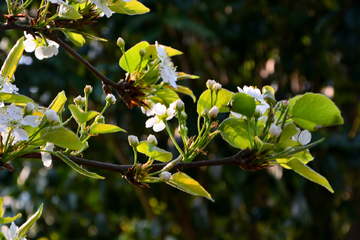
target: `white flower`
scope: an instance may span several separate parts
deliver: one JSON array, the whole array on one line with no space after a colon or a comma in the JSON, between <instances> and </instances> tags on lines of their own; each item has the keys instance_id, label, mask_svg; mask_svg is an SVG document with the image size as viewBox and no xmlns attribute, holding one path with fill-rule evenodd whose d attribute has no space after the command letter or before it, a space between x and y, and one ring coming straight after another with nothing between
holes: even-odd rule
<instances>
[{"instance_id":1,"label":"white flower","mask_svg":"<svg viewBox=\"0 0 360 240\"><path fill-rule=\"evenodd\" d=\"M6 115L0 113L0 132L2 133L3 141L4 145L8 136L9 131L12 130L11 132L11 136L14 137L14 143L25 140L26 141L30 140L29 139L27 132L25 130L21 129L24 125L28 125L33 127L37 127L40 123L38 120L39 116L31 116L29 115L24 117L24 115L22 109L12 104L7 108Z\"/></svg>"},{"instance_id":2,"label":"white flower","mask_svg":"<svg viewBox=\"0 0 360 240\"><path fill-rule=\"evenodd\" d=\"M46 152L41 152L42 162L43 160L43 165L46 167L50 167L52 162L51 154ZM54 148L54 144L48 142L44 148L43 150L49 151L53 151Z\"/></svg>"},{"instance_id":3,"label":"white flower","mask_svg":"<svg viewBox=\"0 0 360 240\"><path fill-rule=\"evenodd\" d=\"M109 102L111 104L115 104L116 103L116 99L114 95L112 94L107 94L105 98L106 102Z\"/></svg>"},{"instance_id":4,"label":"white flower","mask_svg":"<svg viewBox=\"0 0 360 240\"><path fill-rule=\"evenodd\" d=\"M50 124L55 125L59 123L60 121L59 117L55 111L51 109L50 109L45 112L45 116L48 122L49 120Z\"/></svg>"},{"instance_id":5,"label":"white flower","mask_svg":"<svg viewBox=\"0 0 360 240\"><path fill-rule=\"evenodd\" d=\"M214 80L209 80L211 79L207 80L206 85L208 89L212 89L214 85L215 83L216 85L216 81Z\"/></svg>"},{"instance_id":6,"label":"white flower","mask_svg":"<svg viewBox=\"0 0 360 240\"><path fill-rule=\"evenodd\" d=\"M165 47L160 45L159 46L157 42L155 43L158 54L158 56L161 61L159 65L160 73L160 75L164 82L168 83L173 87L176 89L177 89L176 81L177 81L178 74L166 52Z\"/></svg>"},{"instance_id":7,"label":"white flower","mask_svg":"<svg viewBox=\"0 0 360 240\"><path fill-rule=\"evenodd\" d=\"M303 130L292 137L292 140L299 142L300 144L304 146L308 144L309 142L310 144L311 138L311 133L307 130Z\"/></svg>"},{"instance_id":8,"label":"white flower","mask_svg":"<svg viewBox=\"0 0 360 240\"><path fill-rule=\"evenodd\" d=\"M60 45L55 42L50 40L46 40L39 37L34 38L31 34L25 34L26 40L23 42L25 49L26 52L31 52L35 51L35 56L40 60L44 59L45 58L49 58L53 56L58 54L58 50L59 46Z\"/></svg>"},{"instance_id":9,"label":"white flower","mask_svg":"<svg viewBox=\"0 0 360 240\"><path fill-rule=\"evenodd\" d=\"M106 0L91 0L91 2L92 2L105 14L107 18L110 18L111 17L113 13L109 7L108 8L107 4L111 5L112 3L110 1Z\"/></svg>"},{"instance_id":10,"label":"white flower","mask_svg":"<svg viewBox=\"0 0 360 240\"><path fill-rule=\"evenodd\" d=\"M18 228L13 221L10 226L10 228L9 228L5 225L4 224L1 228L1 231L3 234L5 238L5 239L9 240L13 240L18 239L18 236L16 232L17 232ZM20 238L20 240L26 240L26 238Z\"/></svg>"},{"instance_id":11,"label":"white flower","mask_svg":"<svg viewBox=\"0 0 360 240\"><path fill-rule=\"evenodd\" d=\"M32 102L28 102L24 108L24 115L32 115L34 113L35 107L33 103Z\"/></svg>"},{"instance_id":12,"label":"white flower","mask_svg":"<svg viewBox=\"0 0 360 240\"><path fill-rule=\"evenodd\" d=\"M151 134L150 134L147 139L147 141L151 144L156 146L158 143L158 142L155 136Z\"/></svg>"},{"instance_id":13,"label":"white flower","mask_svg":"<svg viewBox=\"0 0 360 240\"><path fill-rule=\"evenodd\" d=\"M159 132L166 128L164 121L163 123L164 120L171 120L173 117L175 113L175 111L173 107L176 103L175 102L171 104L170 105L168 109L167 109L165 105L163 105L160 103L155 104L153 110L155 114L155 116L151 118L149 118L146 122L146 128L154 127L153 128L153 129L155 132Z\"/></svg>"},{"instance_id":14,"label":"white flower","mask_svg":"<svg viewBox=\"0 0 360 240\"><path fill-rule=\"evenodd\" d=\"M180 112L184 110L184 102L180 99L179 98L176 102L175 110Z\"/></svg>"},{"instance_id":15,"label":"white flower","mask_svg":"<svg viewBox=\"0 0 360 240\"><path fill-rule=\"evenodd\" d=\"M7 77L0 76L0 92L10 93L14 93L17 94L19 89L13 84L12 83L14 80L14 78L10 79Z\"/></svg>"},{"instance_id":16,"label":"white flower","mask_svg":"<svg viewBox=\"0 0 360 240\"><path fill-rule=\"evenodd\" d=\"M217 106L213 106L209 111L209 117L212 118L216 118L219 112L219 108Z\"/></svg>"},{"instance_id":17,"label":"white flower","mask_svg":"<svg viewBox=\"0 0 360 240\"><path fill-rule=\"evenodd\" d=\"M56 4L60 4L58 5L65 4L65 2L61 0L49 0L51 3Z\"/></svg>"},{"instance_id":18,"label":"white flower","mask_svg":"<svg viewBox=\"0 0 360 240\"><path fill-rule=\"evenodd\" d=\"M213 90L216 92L218 92L220 89L221 91L222 85L219 83L215 83L213 86Z\"/></svg>"},{"instance_id":19,"label":"white flower","mask_svg":"<svg viewBox=\"0 0 360 240\"><path fill-rule=\"evenodd\" d=\"M165 182L169 181L172 175L170 172L166 171L165 171L161 173L160 176L160 180L164 181Z\"/></svg>"},{"instance_id":20,"label":"white flower","mask_svg":"<svg viewBox=\"0 0 360 240\"><path fill-rule=\"evenodd\" d=\"M282 131L282 129L274 124L271 124L269 131L269 133L271 137L275 137L275 138L279 137Z\"/></svg>"},{"instance_id":21,"label":"white flower","mask_svg":"<svg viewBox=\"0 0 360 240\"><path fill-rule=\"evenodd\" d=\"M139 145L139 141L138 137L133 135L129 135L128 137L128 141L130 146L135 147L138 145Z\"/></svg>"},{"instance_id":22,"label":"white flower","mask_svg":"<svg viewBox=\"0 0 360 240\"><path fill-rule=\"evenodd\" d=\"M86 101L85 97L83 97L81 95L77 96L75 99L74 97L74 102L76 105L80 105L84 106L85 105L85 101Z\"/></svg>"}]
</instances>

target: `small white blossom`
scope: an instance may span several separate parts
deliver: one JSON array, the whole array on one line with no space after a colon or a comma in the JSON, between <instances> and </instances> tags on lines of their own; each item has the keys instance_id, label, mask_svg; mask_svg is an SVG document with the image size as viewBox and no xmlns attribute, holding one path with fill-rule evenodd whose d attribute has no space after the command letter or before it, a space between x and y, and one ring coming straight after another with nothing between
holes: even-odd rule
<instances>
[{"instance_id":1,"label":"small white blossom","mask_svg":"<svg viewBox=\"0 0 360 240\"><path fill-rule=\"evenodd\" d=\"M149 100L147 100L146 103L148 107L149 108L146 108L142 106L141 105L141 110L143 114L146 114L149 118L149 116L153 116L155 114L153 110L153 108L155 104L155 103Z\"/></svg>"},{"instance_id":2,"label":"small white blossom","mask_svg":"<svg viewBox=\"0 0 360 240\"><path fill-rule=\"evenodd\" d=\"M106 16L108 18L112 17L113 11L107 6L112 4L111 3L109 0L91 0L91 2L95 4Z\"/></svg>"},{"instance_id":3,"label":"small white blossom","mask_svg":"<svg viewBox=\"0 0 360 240\"><path fill-rule=\"evenodd\" d=\"M171 104L170 104L169 108L166 108L166 106L159 103L155 104L155 105L153 109L155 116L151 118L149 118L146 122L146 128L154 127L153 128L153 129L155 132L159 132L166 128L164 121L163 123L163 120L171 120L173 117L175 113L174 107L175 103L175 102Z\"/></svg>"},{"instance_id":4,"label":"small white blossom","mask_svg":"<svg viewBox=\"0 0 360 240\"><path fill-rule=\"evenodd\" d=\"M55 111L51 109L50 109L45 112L45 116L48 122L50 122L50 124L55 125L59 123L60 121L59 117Z\"/></svg>"},{"instance_id":5,"label":"small white blossom","mask_svg":"<svg viewBox=\"0 0 360 240\"><path fill-rule=\"evenodd\" d=\"M218 92L220 89L221 91L222 85L219 83L215 83L213 86L213 90L216 92Z\"/></svg>"},{"instance_id":6,"label":"small white blossom","mask_svg":"<svg viewBox=\"0 0 360 240\"><path fill-rule=\"evenodd\" d=\"M219 112L219 108L217 106L213 106L209 111L209 117L212 118L216 118Z\"/></svg>"},{"instance_id":7,"label":"small white blossom","mask_svg":"<svg viewBox=\"0 0 360 240\"><path fill-rule=\"evenodd\" d=\"M19 89L13 84L11 83L14 81L14 77L11 79L10 79L7 77L0 76L0 92L10 93L14 93L17 94Z\"/></svg>"},{"instance_id":8,"label":"small white blossom","mask_svg":"<svg viewBox=\"0 0 360 240\"><path fill-rule=\"evenodd\" d=\"M271 137L275 137L275 138L279 137L282 131L282 129L274 124L271 124L269 131L269 133Z\"/></svg>"},{"instance_id":9,"label":"small white blossom","mask_svg":"<svg viewBox=\"0 0 360 240\"><path fill-rule=\"evenodd\" d=\"M116 103L116 99L114 95L112 94L107 94L105 98L106 102L109 102L111 104L115 104Z\"/></svg>"},{"instance_id":10,"label":"small white blossom","mask_svg":"<svg viewBox=\"0 0 360 240\"><path fill-rule=\"evenodd\" d=\"M22 109L12 104L8 107L6 111L6 115L0 113L0 131L2 135L4 145L6 142L6 140L11 129L11 136L15 138L13 143L15 143L19 141L28 141L29 139L27 132L23 129L21 129L23 126L28 125L33 127L37 127L40 123L38 120L39 116L31 116L29 115L24 117L24 115Z\"/></svg>"},{"instance_id":11,"label":"small white blossom","mask_svg":"<svg viewBox=\"0 0 360 240\"><path fill-rule=\"evenodd\" d=\"M216 81L214 80L209 80L211 79L207 80L206 85L208 89L212 89L213 87L216 83Z\"/></svg>"},{"instance_id":12,"label":"small white blossom","mask_svg":"<svg viewBox=\"0 0 360 240\"><path fill-rule=\"evenodd\" d=\"M311 133L307 130L303 130L292 137L292 140L299 142L300 144L304 146L308 144L309 142L310 144L311 138Z\"/></svg>"},{"instance_id":13,"label":"small white blossom","mask_svg":"<svg viewBox=\"0 0 360 240\"><path fill-rule=\"evenodd\" d=\"M74 97L74 102L76 105L80 105L84 106L85 104L85 99L86 101L85 97L83 97L81 95L77 96L75 99Z\"/></svg>"},{"instance_id":14,"label":"small white blossom","mask_svg":"<svg viewBox=\"0 0 360 240\"><path fill-rule=\"evenodd\" d=\"M175 110L180 112L184 110L184 102L180 99L179 98L176 102Z\"/></svg>"},{"instance_id":15,"label":"small white blossom","mask_svg":"<svg viewBox=\"0 0 360 240\"><path fill-rule=\"evenodd\" d=\"M157 54L161 62L160 61L159 67L160 71L160 75L164 82L168 83L173 87L176 89L177 89L176 81L177 81L178 74L170 59L171 58L169 58L164 46L160 45L159 46L157 42L155 43L157 51L158 54Z\"/></svg>"},{"instance_id":16,"label":"small white blossom","mask_svg":"<svg viewBox=\"0 0 360 240\"><path fill-rule=\"evenodd\" d=\"M166 182L168 182L170 179L172 175L170 172L166 171L165 171L161 173L160 176L160 180Z\"/></svg>"},{"instance_id":17,"label":"small white blossom","mask_svg":"<svg viewBox=\"0 0 360 240\"><path fill-rule=\"evenodd\" d=\"M35 51L35 56L40 60L44 59L45 58L49 58L53 56L58 54L58 50L59 46L60 45L55 42L50 40L46 40L39 37L34 38L31 34L27 34L25 35L26 39L23 43L25 48L24 50L27 52L31 52Z\"/></svg>"},{"instance_id":18,"label":"small white blossom","mask_svg":"<svg viewBox=\"0 0 360 240\"><path fill-rule=\"evenodd\" d=\"M42 162L43 160L43 165L46 167L50 167L52 162L51 154L46 152L41 152ZM54 148L54 144L48 142L44 148L43 150L49 151L53 151Z\"/></svg>"},{"instance_id":19,"label":"small white blossom","mask_svg":"<svg viewBox=\"0 0 360 240\"><path fill-rule=\"evenodd\" d=\"M139 141L138 137L133 135L129 135L128 137L128 141L130 146L135 147L139 145Z\"/></svg>"},{"instance_id":20,"label":"small white blossom","mask_svg":"<svg viewBox=\"0 0 360 240\"><path fill-rule=\"evenodd\" d=\"M155 136L151 134L150 134L147 139L148 142L156 146L158 143L158 142Z\"/></svg>"},{"instance_id":21,"label":"small white blossom","mask_svg":"<svg viewBox=\"0 0 360 240\"><path fill-rule=\"evenodd\" d=\"M10 240L14 240L18 239L21 240L26 240L26 238L21 238L19 239L18 236L17 232L19 228L16 226L14 222L12 222L9 229L6 225L4 225L1 227L1 231L3 234L5 238L5 239Z\"/></svg>"}]
</instances>

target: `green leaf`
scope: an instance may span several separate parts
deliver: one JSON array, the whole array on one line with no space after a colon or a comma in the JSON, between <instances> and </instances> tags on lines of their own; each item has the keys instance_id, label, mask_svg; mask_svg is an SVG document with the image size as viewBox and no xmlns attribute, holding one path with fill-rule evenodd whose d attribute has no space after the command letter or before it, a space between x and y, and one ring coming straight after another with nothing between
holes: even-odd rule
<instances>
[{"instance_id":1,"label":"green leaf","mask_svg":"<svg viewBox=\"0 0 360 240\"><path fill-rule=\"evenodd\" d=\"M145 87L146 86L150 86L156 84L157 80L158 82L159 76L159 68L156 68L152 70L148 72L147 72L144 78Z\"/></svg>"},{"instance_id":2,"label":"green leaf","mask_svg":"<svg viewBox=\"0 0 360 240\"><path fill-rule=\"evenodd\" d=\"M158 59L156 45L150 45L145 49L146 53L144 57L144 59L148 59L148 60L152 61L156 59ZM166 52L168 55L170 57L183 54L182 52L170 47L159 44L160 45L164 47Z\"/></svg>"},{"instance_id":3,"label":"green leaf","mask_svg":"<svg viewBox=\"0 0 360 240\"><path fill-rule=\"evenodd\" d=\"M20 239L27 236L26 235L26 234L32 225L38 220L42 213L43 208L43 204L41 204L41 205L37 211L37 212L34 213L24 224L20 226L16 233L16 234L18 237Z\"/></svg>"},{"instance_id":4,"label":"green leaf","mask_svg":"<svg viewBox=\"0 0 360 240\"><path fill-rule=\"evenodd\" d=\"M179 189L185 192L193 195L205 197L214 202L214 201L211 197L211 196L198 182L186 174L182 172L177 172L171 176L170 181L165 183L169 185Z\"/></svg>"},{"instance_id":5,"label":"green leaf","mask_svg":"<svg viewBox=\"0 0 360 240\"><path fill-rule=\"evenodd\" d=\"M3 211L2 204L3 206L3 199L0 195L0 219L2 217L4 212Z\"/></svg>"},{"instance_id":6,"label":"green leaf","mask_svg":"<svg viewBox=\"0 0 360 240\"><path fill-rule=\"evenodd\" d=\"M52 109L53 110L57 113L61 111L63 109L67 99L64 91L63 91L59 93L58 93L57 97L53 100L48 109Z\"/></svg>"},{"instance_id":7,"label":"green leaf","mask_svg":"<svg viewBox=\"0 0 360 240\"><path fill-rule=\"evenodd\" d=\"M67 31L63 30L63 32L71 42L72 42L78 47L80 47L84 45L85 41L84 37L81 34L70 31Z\"/></svg>"},{"instance_id":8,"label":"green leaf","mask_svg":"<svg viewBox=\"0 0 360 240\"><path fill-rule=\"evenodd\" d=\"M0 218L0 224L6 224L10 223L14 221L22 216L21 213L18 213L16 216L12 217L8 217Z\"/></svg>"},{"instance_id":9,"label":"green leaf","mask_svg":"<svg viewBox=\"0 0 360 240\"><path fill-rule=\"evenodd\" d=\"M85 123L90 120L97 116L99 113L95 111L89 111L85 113L84 111L77 106L72 104L73 105L69 105L68 107L72 114L72 115L77 122L77 123L81 124Z\"/></svg>"},{"instance_id":10,"label":"green leaf","mask_svg":"<svg viewBox=\"0 0 360 240\"><path fill-rule=\"evenodd\" d=\"M225 89L220 89L222 90L218 91L218 95L216 105L219 109L219 113L225 112L229 112L229 107L228 109L227 104L231 101L233 93ZM202 93L198 101L197 110L197 111L200 116L205 107L209 109L209 111L212 107L211 102L211 92L213 101L215 101L215 96L216 96L215 92L210 90L206 90L206 91Z\"/></svg>"},{"instance_id":11,"label":"green leaf","mask_svg":"<svg viewBox=\"0 0 360 240\"><path fill-rule=\"evenodd\" d=\"M161 99L163 103L165 103L166 106L168 106L175 101L179 99L179 97L176 93L176 92L168 88L163 88L158 90L153 94L156 96Z\"/></svg>"},{"instance_id":12,"label":"green leaf","mask_svg":"<svg viewBox=\"0 0 360 240\"><path fill-rule=\"evenodd\" d=\"M35 105L34 101L30 98L27 97L23 95L10 93L0 93L0 102L3 101L7 103L13 103L17 105L22 105L24 106L29 102L33 103Z\"/></svg>"},{"instance_id":13,"label":"green leaf","mask_svg":"<svg viewBox=\"0 0 360 240\"><path fill-rule=\"evenodd\" d=\"M314 159L314 157L312 156L308 150L304 150L300 152L295 154L294 157L295 158L299 160L304 164L306 164Z\"/></svg>"},{"instance_id":14,"label":"green leaf","mask_svg":"<svg viewBox=\"0 0 360 240\"><path fill-rule=\"evenodd\" d=\"M224 140L234 147L242 149L250 148L251 146L248 129L248 125L246 120L242 119L230 118L225 119L219 127L219 129L220 133ZM254 138L254 134L252 131L251 134L252 139Z\"/></svg>"},{"instance_id":15,"label":"green leaf","mask_svg":"<svg viewBox=\"0 0 360 240\"><path fill-rule=\"evenodd\" d=\"M237 93L232 96L231 105L231 111L241 114L250 118L251 117L252 117L255 111L256 106L254 98L249 95L245 93L239 93L241 92Z\"/></svg>"},{"instance_id":16,"label":"green leaf","mask_svg":"<svg viewBox=\"0 0 360 240\"><path fill-rule=\"evenodd\" d=\"M44 128L40 133L40 139L45 140L43 141L49 142L61 147L76 150L78 151L83 149L85 145L78 138L75 133L74 133L68 129L62 126L51 126Z\"/></svg>"},{"instance_id":17,"label":"green leaf","mask_svg":"<svg viewBox=\"0 0 360 240\"><path fill-rule=\"evenodd\" d=\"M254 140L256 147L260 153L265 151L273 147L275 145L273 144L267 143L262 141L257 135L256 137L255 135Z\"/></svg>"},{"instance_id":18,"label":"green leaf","mask_svg":"<svg viewBox=\"0 0 360 240\"><path fill-rule=\"evenodd\" d=\"M331 193L335 193L334 192L326 178L325 178L297 159L294 159L286 163L287 166L302 176L318 184L323 186L328 189Z\"/></svg>"},{"instance_id":19,"label":"green leaf","mask_svg":"<svg viewBox=\"0 0 360 240\"><path fill-rule=\"evenodd\" d=\"M117 3L109 5L109 8L113 11L119 13L130 15L135 15L147 13L151 10L145 6L141 3L135 0L131 0L131 2L120 1Z\"/></svg>"},{"instance_id":20,"label":"green leaf","mask_svg":"<svg viewBox=\"0 0 360 240\"><path fill-rule=\"evenodd\" d=\"M130 73L132 73L137 68L140 63L141 59L141 57L139 53L141 49L146 49L149 45L149 43L145 41L142 41L131 48L127 51L125 53L120 59L119 64L124 70ZM147 64L148 60L144 61L143 61L141 65L142 69ZM126 55L126 59L125 58Z\"/></svg>"},{"instance_id":21,"label":"green leaf","mask_svg":"<svg viewBox=\"0 0 360 240\"><path fill-rule=\"evenodd\" d=\"M9 53L4 63L3 63L2 67L0 71L0 75L5 78L11 79L15 72L18 65L20 59L23 53L24 49L24 44L23 46L24 38L25 37L21 37L16 43Z\"/></svg>"},{"instance_id":22,"label":"green leaf","mask_svg":"<svg viewBox=\"0 0 360 240\"><path fill-rule=\"evenodd\" d=\"M63 29L63 30L70 31L74 33L76 33L82 35L82 36L92 40L107 42L109 40L102 38L98 37L91 34L85 32L72 29L71 30L67 29Z\"/></svg>"},{"instance_id":23,"label":"green leaf","mask_svg":"<svg viewBox=\"0 0 360 240\"><path fill-rule=\"evenodd\" d=\"M114 125L101 123L97 123L92 125L90 131L91 134L102 134L118 132L123 131L121 132L126 132L125 130L119 127Z\"/></svg>"},{"instance_id":24,"label":"green leaf","mask_svg":"<svg viewBox=\"0 0 360 240\"><path fill-rule=\"evenodd\" d=\"M152 144L146 141L141 141L137 147L136 146L137 151L146 155L147 156L159 161L163 162L167 162L171 160L172 158L172 154L169 152L159 148Z\"/></svg>"},{"instance_id":25,"label":"green leaf","mask_svg":"<svg viewBox=\"0 0 360 240\"><path fill-rule=\"evenodd\" d=\"M196 98L195 95L194 95L192 90L184 86L178 85L177 84L177 89L172 88L174 87L168 86L164 86L170 88L177 92L185 94L189 96L193 99L194 103L196 102Z\"/></svg>"},{"instance_id":26,"label":"green leaf","mask_svg":"<svg viewBox=\"0 0 360 240\"><path fill-rule=\"evenodd\" d=\"M199 77L199 76L187 74L183 72L178 72L178 75L177 80L190 79L198 79Z\"/></svg>"},{"instance_id":27,"label":"green leaf","mask_svg":"<svg viewBox=\"0 0 360 240\"><path fill-rule=\"evenodd\" d=\"M56 153L52 153L60 158L68 165L73 169L79 173L88 177L98 179L105 179L105 178L95 173L87 171L87 170L81 167L69 159L67 156L60 152L54 152Z\"/></svg>"},{"instance_id":28,"label":"green leaf","mask_svg":"<svg viewBox=\"0 0 360 240\"><path fill-rule=\"evenodd\" d=\"M67 4L63 4L60 6L59 15L61 18L77 20L75 19L81 19L83 18L81 14L74 8L76 7Z\"/></svg>"},{"instance_id":29,"label":"green leaf","mask_svg":"<svg viewBox=\"0 0 360 240\"><path fill-rule=\"evenodd\" d=\"M291 123L285 125L280 137L279 143L285 141L289 140L291 138L300 131L296 128L295 124Z\"/></svg>"},{"instance_id":30,"label":"green leaf","mask_svg":"<svg viewBox=\"0 0 360 240\"><path fill-rule=\"evenodd\" d=\"M0 232L0 240L7 240L3 234L4 233Z\"/></svg>"},{"instance_id":31,"label":"green leaf","mask_svg":"<svg viewBox=\"0 0 360 240\"><path fill-rule=\"evenodd\" d=\"M340 110L337 107L331 100L322 94L307 93L295 101L292 111L292 118L296 124L302 128L306 129L311 131L316 129L318 125L323 126L331 126L341 124L343 124L343 119L341 116Z\"/></svg>"}]
</instances>

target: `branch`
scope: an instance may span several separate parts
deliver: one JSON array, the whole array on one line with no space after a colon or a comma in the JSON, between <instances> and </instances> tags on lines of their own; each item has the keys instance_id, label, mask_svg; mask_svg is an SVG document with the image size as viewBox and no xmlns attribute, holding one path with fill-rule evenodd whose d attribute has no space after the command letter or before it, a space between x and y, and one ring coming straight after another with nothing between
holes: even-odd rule
<instances>
[{"instance_id":1,"label":"branch","mask_svg":"<svg viewBox=\"0 0 360 240\"><path fill-rule=\"evenodd\" d=\"M259 169L259 165L255 165L251 163L254 158L253 151L246 149L242 150L235 155L230 157L211 160L198 161L187 163L179 163L175 165L172 169L177 170L181 170L185 168L191 168L209 166L232 165L240 167L245 170L253 170ZM120 165L109 163L100 162L92 160L85 159L74 157L68 156L72 161L79 165L91 167L119 173L122 175L125 175L130 167L133 167L133 165ZM18 157L21 158L32 158L41 159L41 153L31 153ZM160 170L169 163L160 163L151 165L151 170L156 171ZM63 161L56 156L52 155L52 160Z\"/></svg>"}]
</instances>

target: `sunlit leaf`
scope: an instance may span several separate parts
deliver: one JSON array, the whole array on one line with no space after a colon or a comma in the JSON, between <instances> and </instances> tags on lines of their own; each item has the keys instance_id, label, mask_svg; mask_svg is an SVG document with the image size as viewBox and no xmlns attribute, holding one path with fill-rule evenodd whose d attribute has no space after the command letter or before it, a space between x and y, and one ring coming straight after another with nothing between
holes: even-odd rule
<instances>
[{"instance_id":1,"label":"sunlit leaf","mask_svg":"<svg viewBox=\"0 0 360 240\"><path fill-rule=\"evenodd\" d=\"M63 109L67 99L64 91L60 91L62 92L58 93L57 97L53 100L49 107L49 109L51 109L55 111L57 113L61 111Z\"/></svg>"},{"instance_id":2,"label":"sunlit leaf","mask_svg":"<svg viewBox=\"0 0 360 240\"><path fill-rule=\"evenodd\" d=\"M44 128L40 133L40 139L45 140L43 141L49 142L61 147L75 150L79 150L78 151L83 149L85 145L78 138L75 133L74 133L70 130L64 127L60 126L51 126Z\"/></svg>"},{"instance_id":3,"label":"sunlit leaf","mask_svg":"<svg viewBox=\"0 0 360 240\"><path fill-rule=\"evenodd\" d=\"M132 73L138 66L140 64L141 58L140 53L139 55L140 50L145 49L149 46L149 43L145 41L142 41L131 48L127 51L125 53L120 59L119 64L125 71ZM144 61L143 61L141 65L142 69L147 64L148 60Z\"/></svg>"},{"instance_id":4,"label":"sunlit leaf","mask_svg":"<svg viewBox=\"0 0 360 240\"><path fill-rule=\"evenodd\" d=\"M24 50L24 46L23 41L24 43L24 37L21 37L16 43L9 53L5 61L2 66L2 67L0 71L0 76L10 79L12 78L13 74L14 74Z\"/></svg>"},{"instance_id":5,"label":"sunlit leaf","mask_svg":"<svg viewBox=\"0 0 360 240\"><path fill-rule=\"evenodd\" d=\"M90 120L97 116L99 113L95 111L89 111L85 113L84 111L77 106L75 105L69 105L68 107L72 114L72 115L77 122L77 123L81 124L85 123Z\"/></svg>"},{"instance_id":6,"label":"sunlit leaf","mask_svg":"<svg viewBox=\"0 0 360 240\"><path fill-rule=\"evenodd\" d=\"M172 158L172 154L169 152L159 148L156 146L146 141L143 141L139 143L139 144L136 148L138 152L140 152L146 155L147 156L159 161L166 162L170 161Z\"/></svg>"},{"instance_id":7,"label":"sunlit leaf","mask_svg":"<svg viewBox=\"0 0 360 240\"><path fill-rule=\"evenodd\" d=\"M70 31L64 31L63 29L64 34L68 37L68 39L72 42L77 46L79 47L83 46L84 42L85 44L85 40L84 38L81 34Z\"/></svg>"},{"instance_id":8,"label":"sunlit leaf","mask_svg":"<svg viewBox=\"0 0 360 240\"><path fill-rule=\"evenodd\" d=\"M233 93L225 89L220 89L222 90L218 91L218 95L216 105L219 109L219 113L226 112L230 112L229 107L227 107L227 104L231 101ZM197 111L200 116L205 107L209 109L211 109L212 105L211 106L211 101L215 101L216 94L213 90L211 95L211 90L206 90L206 91L202 93L198 101L197 110Z\"/></svg>"},{"instance_id":9,"label":"sunlit leaf","mask_svg":"<svg viewBox=\"0 0 360 240\"><path fill-rule=\"evenodd\" d=\"M22 225L19 228L16 233L16 234L20 239L26 236L26 234L32 225L38 220L42 213L43 208L43 204L41 204L41 205L37 211Z\"/></svg>"},{"instance_id":10,"label":"sunlit leaf","mask_svg":"<svg viewBox=\"0 0 360 240\"><path fill-rule=\"evenodd\" d=\"M250 148L251 146L250 140L249 137L248 125L247 120L242 119L230 118L225 119L219 127L219 129L220 133L224 140L234 147L242 149ZM254 139L254 134L251 130L250 135L251 133L251 138Z\"/></svg>"},{"instance_id":11,"label":"sunlit leaf","mask_svg":"<svg viewBox=\"0 0 360 240\"><path fill-rule=\"evenodd\" d=\"M248 94L239 92L240 93L237 93L232 96L231 105L231 111L241 114L248 117L252 117L255 111L256 106L254 98L249 95Z\"/></svg>"},{"instance_id":12,"label":"sunlit leaf","mask_svg":"<svg viewBox=\"0 0 360 240\"><path fill-rule=\"evenodd\" d=\"M20 213L15 216L13 217L7 217L1 218L0 216L0 224L7 224L12 222L21 217L23 215Z\"/></svg>"},{"instance_id":13,"label":"sunlit leaf","mask_svg":"<svg viewBox=\"0 0 360 240\"><path fill-rule=\"evenodd\" d=\"M119 1L114 4L109 5L109 8L113 11L117 13L120 13L130 15L134 15L147 13L151 10L145 6L141 3L135 0L131 0L131 2Z\"/></svg>"},{"instance_id":14,"label":"sunlit leaf","mask_svg":"<svg viewBox=\"0 0 360 240\"><path fill-rule=\"evenodd\" d=\"M26 96L18 94L8 93L0 93L0 102L5 101L3 102L9 103L13 103L17 105L21 105L24 106L29 102L33 103L35 105L34 101Z\"/></svg>"},{"instance_id":15,"label":"sunlit leaf","mask_svg":"<svg viewBox=\"0 0 360 240\"><path fill-rule=\"evenodd\" d=\"M91 126L90 133L95 134L102 134L118 132L123 131L121 132L126 132L125 130L115 125L100 123L96 123L98 124L94 124Z\"/></svg>"}]
</instances>

